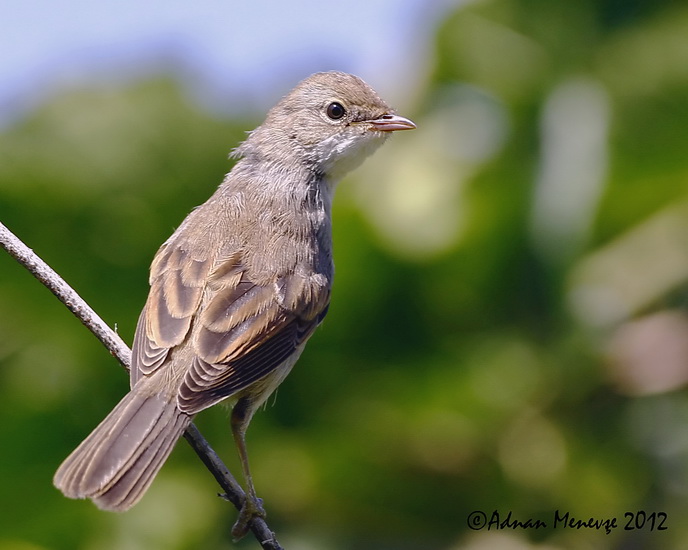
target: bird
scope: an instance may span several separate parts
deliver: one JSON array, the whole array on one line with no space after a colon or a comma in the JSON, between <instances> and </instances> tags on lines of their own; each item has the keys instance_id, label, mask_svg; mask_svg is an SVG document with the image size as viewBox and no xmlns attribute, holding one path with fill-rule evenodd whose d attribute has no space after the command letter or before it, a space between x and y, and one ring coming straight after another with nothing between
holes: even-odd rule
<instances>
[{"instance_id":1,"label":"bird","mask_svg":"<svg viewBox=\"0 0 688 550\"><path fill-rule=\"evenodd\" d=\"M191 212L155 254L149 273L150 290L134 334L130 374L130 390L111 412L61 464L52 481L69 498L90 498L101 510L126 511L141 499L182 434L199 412L225 400L232 408L230 423L246 485L246 496L232 531L236 539L247 533L249 523L254 516L266 517L261 500L257 497L249 467L245 433L254 414L287 376L328 311L333 281L331 206L336 183L377 149L395 131L414 129L416 124L392 110L369 85L357 76L337 71L316 73L302 80L269 111L263 123L248 134L245 140L230 154L238 160L211 197Z\"/></svg>"}]
</instances>

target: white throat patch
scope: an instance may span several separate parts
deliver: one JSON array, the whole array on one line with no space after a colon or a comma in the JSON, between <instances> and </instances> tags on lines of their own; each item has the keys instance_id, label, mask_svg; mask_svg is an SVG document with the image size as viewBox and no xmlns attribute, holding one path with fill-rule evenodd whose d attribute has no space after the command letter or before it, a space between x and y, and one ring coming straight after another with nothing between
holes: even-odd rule
<instances>
[{"instance_id":1,"label":"white throat patch","mask_svg":"<svg viewBox=\"0 0 688 550\"><path fill-rule=\"evenodd\" d=\"M356 168L384 142L388 136L384 133L372 131L367 131L363 134L348 132L338 133L319 143L316 148L316 158L323 159L319 167L331 183L336 183L346 174Z\"/></svg>"}]
</instances>

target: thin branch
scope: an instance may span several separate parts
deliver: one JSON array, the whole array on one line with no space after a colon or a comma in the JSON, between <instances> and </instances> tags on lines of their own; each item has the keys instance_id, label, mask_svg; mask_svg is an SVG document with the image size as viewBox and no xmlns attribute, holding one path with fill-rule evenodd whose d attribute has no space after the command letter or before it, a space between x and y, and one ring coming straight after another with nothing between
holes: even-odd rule
<instances>
[{"instance_id":1,"label":"thin branch","mask_svg":"<svg viewBox=\"0 0 688 550\"><path fill-rule=\"evenodd\" d=\"M5 226L0 222L0 244L16 261L22 265L60 300L103 344L118 361L128 370L130 365L131 352L126 344L64 280Z\"/></svg>"},{"instance_id":2,"label":"thin branch","mask_svg":"<svg viewBox=\"0 0 688 550\"><path fill-rule=\"evenodd\" d=\"M0 222L0 247L4 248L10 255L46 287L100 340L106 348L121 364L125 369L130 370L131 351L125 343L65 281L49 266L6 227ZM196 427L192 423L183 435L225 492L222 496L228 500L239 510L245 498L244 492L222 461ZM269 528L264 519L256 517L251 520L250 528L264 550L283 550L277 541L275 535Z\"/></svg>"}]
</instances>

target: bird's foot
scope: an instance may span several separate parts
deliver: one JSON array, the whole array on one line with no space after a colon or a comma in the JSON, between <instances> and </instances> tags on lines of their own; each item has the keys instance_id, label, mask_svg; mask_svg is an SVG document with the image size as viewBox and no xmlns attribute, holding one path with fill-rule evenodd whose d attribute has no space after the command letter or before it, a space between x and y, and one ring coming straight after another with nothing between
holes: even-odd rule
<instances>
[{"instance_id":1,"label":"bird's foot","mask_svg":"<svg viewBox=\"0 0 688 550\"><path fill-rule=\"evenodd\" d=\"M254 495L247 493L244 502L240 511L239 516L232 529L232 535L235 541L237 541L244 537L248 533L250 521L255 517L266 518L266 513L262 504L262 500Z\"/></svg>"}]
</instances>

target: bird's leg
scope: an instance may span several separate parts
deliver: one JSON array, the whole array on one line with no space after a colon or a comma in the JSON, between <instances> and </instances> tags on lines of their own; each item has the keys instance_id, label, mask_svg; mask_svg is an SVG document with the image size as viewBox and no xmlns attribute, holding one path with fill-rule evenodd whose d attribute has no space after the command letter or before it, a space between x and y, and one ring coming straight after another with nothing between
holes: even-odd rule
<instances>
[{"instance_id":1,"label":"bird's leg","mask_svg":"<svg viewBox=\"0 0 688 550\"><path fill-rule=\"evenodd\" d=\"M246 483L246 489L245 498L237 520L232 529L232 535L236 541L247 534L250 521L257 516L265 518L266 514L263 508L261 499L257 497L251 476L245 440L246 430L253 414L252 405L250 397L242 397L233 408L231 418L231 427L238 451L243 473Z\"/></svg>"}]
</instances>

